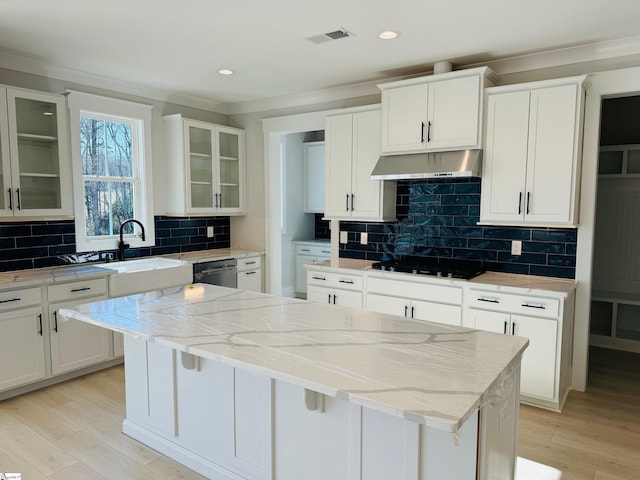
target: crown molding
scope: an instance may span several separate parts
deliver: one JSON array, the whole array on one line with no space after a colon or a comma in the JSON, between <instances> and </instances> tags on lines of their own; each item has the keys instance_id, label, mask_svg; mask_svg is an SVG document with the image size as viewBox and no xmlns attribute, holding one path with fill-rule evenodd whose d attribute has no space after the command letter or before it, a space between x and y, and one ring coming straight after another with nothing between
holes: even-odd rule
<instances>
[{"instance_id":1,"label":"crown molding","mask_svg":"<svg viewBox=\"0 0 640 480\"><path fill-rule=\"evenodd\" d=\"M0 52L0 68L4 68L66 82L109 90L164 102L168 102L227 115L229 114L229 105L218 102L205 98L133 83L49 64L45 62L24 57Z\"/></svg>"},{"instance_id":2,"label":"crown molding","mask_svg":"<svg viewBox=\"0 0 640 480\"><path fill-rule=\"evenodd\" d=\"M110 90L165 102L169 102L228 115L237 115L280 110L338 101L381 94L376 84L433 74L431 70L408 76L375 79L371 81L306 92L229 104L217 102L206 98L145 86L57 66L50 65L45 62L0 52L0 67L69 82ZM606 41L480 62L456 67L460 69L488 66L498 75L505 75L579 64L588 64L592 67L599 62L606 66L611 60L627 58L634 59L640 55L640 35L616 40Z\"/></svg>"}]
</instances>

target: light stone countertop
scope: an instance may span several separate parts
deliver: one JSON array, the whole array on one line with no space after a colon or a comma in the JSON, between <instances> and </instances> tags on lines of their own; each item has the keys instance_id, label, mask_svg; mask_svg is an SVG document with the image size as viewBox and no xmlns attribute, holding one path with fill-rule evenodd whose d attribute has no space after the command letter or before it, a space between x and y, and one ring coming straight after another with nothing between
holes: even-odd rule
<instances>
[{"instance_id":1,"label":"light stone countertop","mask_svg":"<svg viewBox=\"0 0 640 480\"><path fill-rule=\"evenodd\" d=\"M327 271L336 271L338 272L346 270L352 270L361 272L371 269L371 265L375 262L369 260L365 260L345 258L340 258L336 259L324 260L311 264L307 264L305 267ZM348 273L347 271L342 273Z\"/></svg>"},{"instance_id":2,"label":"light stone countertop","mask_svg":"<svg viewBox=\"0 0 640 480\"><path fill-rule=\"evenodd\" d=\"M192 264L234 258L241 258L259 255L262 255L264 252L252 250L248 250L239 248L224 248L220 249L201 250L197 251L173 254L163 255L161 256L168 258L172 258L186 261Z\"/></svg>"},{"instance_id":3,"label":"light stone countertop","mask_svg":"<svg viewBox=\"0 0 640 480\"><path fill-rule=\"evenodd\" d=\"M512 378L528 339L374 313L316 304L296 299L279 297L204 284L195 285L112 299L60 310L60 315L94 324L189 353L283 381L376 410L450 432L456 432L479 407L500 397L505 380Z\"/></svg>"},{"instance_id":4,"label":"light stone countertop","mask_svg":"<svg viewBox=\"0 0 640 480\"><path fill-rule=\"evenodd\" d=\"M85 278L107 276L114 272L108 269L106 264L93 265L74 265L33 269L4 272L0 273L0 288L14 287L18 288L32 286L37 286L49 283L64 282L83 279Z\"/></svg>"}]
</instances>

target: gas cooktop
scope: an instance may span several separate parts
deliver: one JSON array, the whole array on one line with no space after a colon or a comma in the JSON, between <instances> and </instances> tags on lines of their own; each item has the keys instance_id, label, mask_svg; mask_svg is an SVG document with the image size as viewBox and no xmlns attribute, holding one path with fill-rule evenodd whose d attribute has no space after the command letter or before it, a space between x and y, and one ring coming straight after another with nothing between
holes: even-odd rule
<instances>
[{"instance_id":1,"label":"gas cooktop","mask_svg":"<svg viewBox=\"0 0 640 480\"><path fill-rule=\"evenodd\" d=\"M407 255L395 259L372 263L372 268L378 270L417 274L460 279L471 279L485 272L480 261L451 259L446 258L411 256Z\"/></svg>"}]
</instances>

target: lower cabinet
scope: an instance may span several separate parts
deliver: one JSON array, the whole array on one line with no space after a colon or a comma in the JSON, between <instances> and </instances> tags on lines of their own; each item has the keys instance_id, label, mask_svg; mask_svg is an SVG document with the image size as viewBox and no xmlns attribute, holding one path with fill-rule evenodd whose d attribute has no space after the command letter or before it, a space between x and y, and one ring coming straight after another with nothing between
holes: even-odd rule
<instances>
[{"instance_id":1,"label":"lower cabinet","mask_svg":"<svg viewBox=\"0 0 640 480\"><path fill-rule=\"evenodd\" d=\"M325 245L318 245L317 242L305 242L297 241L296 243L296 270L294 292L303 298L307 291L307 265L316 263L320 261L329 260L331 255L331 248L329 242Z\"/></svg>"},{"instance_id":2,"label":"lower cabinet","mask_svg":"<svg viewBox=\"0 0 640 480\"><path fill-rule=\"evenodd\" d=\"M56 284L47 286L49 329L49 334L51 349L51 374L56 375L109 360L112 356L112 332L97 326L78 321L62 319L58 315L58 309L83 303L103 300L107 298L107 278L97 278Z\"/></svg>"},{"instance_id":3,"label":"lower cabinet","mask_svg":"<svg viewBox=\"0 0 640 480\"><path fill-rule=\"evenodd\" d=\"M40 305L11 311L1 311L0 316L0 391L8 389L43 379L46 375L44 349L44 337L42 311ZM11 292L12 298L19 298L24 291L18 290ZM38 296L40 298L40 289L36 288Z\"/></svg>"},{"instance_id":4,"label":"lower cabinet","mask_svg":"<svg viewBox=\"0 0 640 480\"><path fill-rule=\"evenodd\" d=\"M254 256L237 259L237 289L262 293L262 285L261 256Z\"/></svg>"},{"instance_id":5,"label":"lower cabinet","mask_svg":"<svg viewBox=\"0 0 640 480\"><path fill-rule=\"evenodd\" d=\"M362 309L363 305L363 283L361 274L353 274L328 272L323 270L309 269L307 273L307 300L316 303L321 303L339 306L345 308Z\"/></svg>"},{"instance_id":6,"label":"lower cabinet","mask_svg":"<svg viewBox=\"0 0 640 480\"><path fill-rule=\"evenodd\" d=\"M383 273L381 277L377 277L372 274L368 278L367 284L366 309L377 312L402 316L415 319L458 326L462 325L462 287L429 283L421 281L397 280L390 278Z\"/></svg>"},{"instance_id":7,"label":"lower cabinet","mask_svg":"<svg viewBox=\"0 0 640 480\"><path fill-rule=\"evenodd\" d=\"M571 349L573 333L573 293L566 299L505 293L487 290L470 289L468 303L469 322L477 329L529 338L529 345L522 356L520 391L523 402L554 409L560 410L568 392L571 379Z\"/></svg>"}]
</instances>

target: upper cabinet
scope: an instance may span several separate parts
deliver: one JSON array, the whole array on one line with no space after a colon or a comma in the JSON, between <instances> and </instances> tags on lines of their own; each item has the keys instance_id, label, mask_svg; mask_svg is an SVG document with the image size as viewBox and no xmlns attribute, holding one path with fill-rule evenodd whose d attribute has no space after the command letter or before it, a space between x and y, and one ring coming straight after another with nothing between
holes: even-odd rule
<instances>
[{"instance_id":1,"label":"upper cabinet","mask_svg":"<svg viewBox=\"0 0 640 480\"><path fill-rule=\"evenodd\" d=\"M240 215L245 213L245 191L244 180L245 170L244 147L244 130L183 118L180 114L164 116L168 165L168 215Z\"/></svg>"},{"instance_id":2,"label":"upper cabinet","mask_svg":"<svg viewBox=\"0 0 640 480\"><path fill-rule=\"evenodd\" d=\"M317 141L303 143L304 157L305 197L304 212L309 213L324 213L325 183L325 150L324 141Z\"/></svg>"},{"instance_id":3,"label":"upper cabinet","mask_svg":"<svg viewBox=\"0 0 640 480\"><path fill-rule=\"evenodd\" d=\"M0 215L4 217L72 216L70 174L70 160L68 152L68 134L64 96L11 88L0 87L0 183L2 190L0 197Z\"/></svg>"},{"instance_id":4,"label":"upper cabinet","mask_svg":"<svg viewBox=\"0 0 640 480\"><path fill-rule=\"evenodd\" d=\"M402 153L415 153L427 151L440 151L481 148L481 136L482 92L485 87L494 84L495 75L486 67L472 69L433 75L378 85L382 92L382 130L381 149L383 154Z\"/></svg>"},{"instance_id":5,"label":"upper cabinet","mask_svg":"<svg viewBox=\"0 0 640 480\"><path fill-rule=\"evenodd\" d=\"M370 180L370 175L380 155L380 110L377 105L373 107L364 107L352 109L345 109L339 113L327 116L325 127L325 147L326 151L325 178L325 218L377 221L395 219L395 182Z\"/></svg>"},{"instance_id":6,"label":"upper cabinet","mask_svg":"<svg viewBox=\"0 0 640 480\"><path fill-rule=\"evenodd\" d=\"M586 76L556 80L490 88L486 90L486 140L482 182L480 219L481 223L573 226L578 224L577 214L582 135L582 125Z\"/></svg>"}]
</instances>

